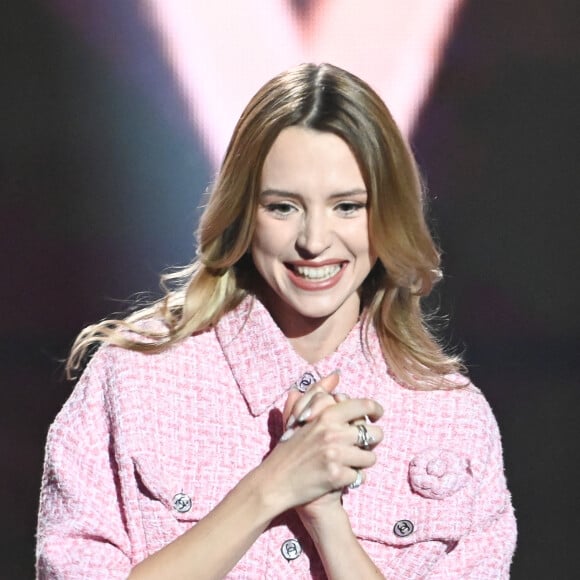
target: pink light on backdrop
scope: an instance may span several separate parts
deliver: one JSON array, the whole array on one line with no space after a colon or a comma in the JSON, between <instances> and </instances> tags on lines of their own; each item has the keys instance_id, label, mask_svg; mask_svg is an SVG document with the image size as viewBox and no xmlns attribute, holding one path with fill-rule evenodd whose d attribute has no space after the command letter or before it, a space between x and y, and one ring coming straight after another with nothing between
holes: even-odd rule
<instances>
[{"instance_id":1,"label":"pink light on backdrop","mask_svg":"<svg viewBox=\"0 0 580 580\"><path fill-rule=\"evenodd\" d=\"M207 3L193 0L145 0L147 14L162 43L167 59L189 108L192 121L203 133L206 148L215 166L219 163L238 117L247 101L264 82L282 70L302 62L330 62L358 74L376 88L388 105L405 134L411 132L438 66L445 43L462 0L361 0L325 0L311 1L306 17L300 18L289 0L247 0L235 3L228 0L213 0Z\"/></svg>"}]
</instances>

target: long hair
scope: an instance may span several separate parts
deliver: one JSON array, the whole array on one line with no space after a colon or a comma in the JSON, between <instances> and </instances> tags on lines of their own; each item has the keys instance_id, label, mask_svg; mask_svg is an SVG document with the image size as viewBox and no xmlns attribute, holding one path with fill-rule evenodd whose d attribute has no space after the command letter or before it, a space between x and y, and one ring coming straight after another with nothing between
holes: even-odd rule
<instances>
[{"instance_id":1,"label":"long hair","mask_svg":"<svg viewBox=\"0 0 580 580\"><path fill-rule=\"evenodd\" d=\"M377 263L363 284L361 295L366 325L374 325L386 360L393 374L407 387L420 389L453 388L458 382L450 377L463 369L458 357L447 355L430 331L421 307L421 297L426 296L441 277L439 253L425 220L425 193L413 155L383 101L364 81L346 71L328 64L303 64L278 75L263 86L249 103L238 121L197 231L197 257L190 265L162 277L165 297L121 320L105 320L82 331L75 341L67 365L69 375L78 369L88 348L102 342L142 352L159 352L186 337L214 326L224 314L238 305L250 291L249 283L255 271L248 253L253 237L263 163L274 141L285 127L298 126L334 133L348 144L358 162L369 196L369 235L378 257ZM148 320L159 320L162 324L143 324Z\"/></svg>"}]
</instances>

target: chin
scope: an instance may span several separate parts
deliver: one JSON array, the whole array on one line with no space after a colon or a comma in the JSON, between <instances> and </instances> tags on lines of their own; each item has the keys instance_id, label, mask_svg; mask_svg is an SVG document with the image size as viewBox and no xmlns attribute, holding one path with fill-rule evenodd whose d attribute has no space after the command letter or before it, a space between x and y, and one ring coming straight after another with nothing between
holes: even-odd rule
<instances>
[{"instance_id":1,"label":"chin","mask_svg":"<svg viewBox=\"0 0 580 580\"><path fill-rule=\"evenodd\" d=\"M289 302L286 302L286 307L297 317L301 317L306 319L315 320L326 319L338 313L342 310L348 309L347 300L331 304L297 304Z\"/></svg>"}]
</instances>

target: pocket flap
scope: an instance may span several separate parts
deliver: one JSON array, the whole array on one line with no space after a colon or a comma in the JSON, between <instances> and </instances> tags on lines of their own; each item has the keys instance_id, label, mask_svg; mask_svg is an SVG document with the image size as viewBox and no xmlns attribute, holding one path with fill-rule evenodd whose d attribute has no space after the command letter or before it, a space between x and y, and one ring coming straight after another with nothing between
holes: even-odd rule
<instances>
[{"instance_id":1,"label":"pocket flap","mask_svg":"<svg viewBox=\"0 0 580 580\"><path fill-rule=\"evenodd\" d=\"M204 485L195 469L189 468L181 464L177 465L164 461L163 466L157 458L141 456L133 458L135 473L143 494L162 503L167 510L177 521L192 522L199 520L212 510L227 492L212 486Z\"/></svg>"},{"instance_id":2,"label":"pocket flap","mask_svg":"<svg viewBox=\"0 0 580 580\"><path fill-rule=\"evenodd\" d=\"M344 500L345 507L350 515L354 533L361 539L402 547L419 542L436 541L447 543L456 542L471 529L474 500L474 485L471 479L453 495L437 499L423 496L413 491L408 481L401 482L396 486L372 479L372 473L367 482L359 488L348 493Z\"/></svg>"}]
</instances>

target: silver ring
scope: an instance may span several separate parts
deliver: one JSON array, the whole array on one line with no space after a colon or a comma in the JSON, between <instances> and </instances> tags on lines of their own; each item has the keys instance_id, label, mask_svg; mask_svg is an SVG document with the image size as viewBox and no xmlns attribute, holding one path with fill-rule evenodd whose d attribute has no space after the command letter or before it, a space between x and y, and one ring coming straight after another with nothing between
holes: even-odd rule
<instances>
[{"instance_id":1,"label":"silver ring","mask_svg":"<svg viewBox=\"0 0 580 580\"><path fill-rule=\"evenodd\" d=\"M362 471L357 469L356 472L356 477L355 481L348 485L349 490L350 489L355 489L361 486L363 479Z\"/></svg>"},{"instance_id":2,"label":"silver ring","mask_svg":"<svg viewBox=\"0 0 580 580\"><path fill-rule=\"evenodd\" d=\"M364 424L358 424L356 426L358 430L358 434L357 441L356 445L364 450L369 450L371 446L374 442L374 438L372 436L368 431Z\"/></svg>"}]
</instances>

